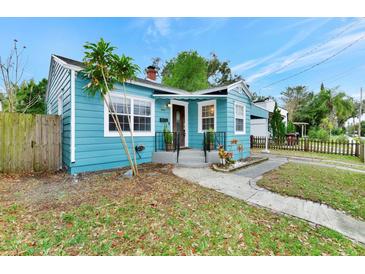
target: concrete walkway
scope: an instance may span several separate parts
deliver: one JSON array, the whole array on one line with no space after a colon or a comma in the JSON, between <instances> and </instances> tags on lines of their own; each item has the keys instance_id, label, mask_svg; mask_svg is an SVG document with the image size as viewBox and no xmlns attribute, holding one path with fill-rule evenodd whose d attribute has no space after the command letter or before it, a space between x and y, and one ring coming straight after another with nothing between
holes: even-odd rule
<instances>
[{"instance_id":1,"label":"concrete walkway","mask_svg":"<svg viewBox=\"0 0 365 274\"><path fill-rule=\"evenodd\" d=\"M351 166L355 167L359 167L360 166L364 167L365 165L357 164L347 163L336 161L318 159L314 158L310 158L294 156L291 156L272 154L256 153L252 155L254 156L261 157L269 157L270 160L279 161L284 161L284 160L295 163L308 164L310 164L325 167L335 168L347 171L355 172L360 173L365 173L365 168L364 170L356 168L352 168Z\"/></svg>"},{"instance_id":2,"label":"concrete walkway","mask_svg":"<svg viewBox=\"0 0 365 274\"><path fill-rule=\"evenodd\" d=\"M316 203L298 198L283 196L257 186L256 182L262 174L278 167L288 161L283 157L281 158L271 159L258 165L242 169L234 173L224 173L216 172L209 168L199 168L195 169L191 168L175 167L173 173L178 176L199 184L205 187L210 188L252 204L268 208L274 211L290 215L330 228L343 234L350 238L365 244L365 222L357 220L339 211L322 204Z\"/></svg>"}]
</instances>

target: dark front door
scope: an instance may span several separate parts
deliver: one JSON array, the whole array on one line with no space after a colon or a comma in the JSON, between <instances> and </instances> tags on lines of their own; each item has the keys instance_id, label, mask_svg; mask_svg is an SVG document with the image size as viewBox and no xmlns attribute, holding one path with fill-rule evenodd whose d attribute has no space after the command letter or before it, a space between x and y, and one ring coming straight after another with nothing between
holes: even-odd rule
<instances>
[{"instance_id":1,"label":"dark front door","mask_svg":"<svg viewBox=\"0 0 365 274\"><path fill-rule=\"evenodd\" d=\"M180 147L185 147L185 107L180 105L173 105L173 130L174 132L178 132L180 137Z\"/></svg>"}]
</instances>

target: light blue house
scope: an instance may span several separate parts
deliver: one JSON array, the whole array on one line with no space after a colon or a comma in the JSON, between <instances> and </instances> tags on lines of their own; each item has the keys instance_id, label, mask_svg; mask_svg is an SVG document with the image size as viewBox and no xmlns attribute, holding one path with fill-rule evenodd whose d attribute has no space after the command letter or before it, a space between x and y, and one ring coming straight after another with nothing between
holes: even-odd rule
<instances>
[{"instance_id":1,"label":"light blue house","mask_svg":"<svg viewBox=\"0 0 365 274\"><path fill-rule=\"evenodd\" d=\"M217 160L216 148L220 144L225 146L226 150L232 151L235 159L248 157L250 153L250 125L252 119L268 119L268 111L253 104L251 93L243 80L230 85L211 88L192 93L162 85L155 82L155 73L152 67L149 67L147 78L130 81L126 85L127 98L125 99L120 85L112 92L111 96L131 151L135 149L130 145L130 132L127 115L129 114L133 131L137 154L138 163L157 162L176 162L187 165L212 162ZM87 81L81 77L83 63L60 56L52 55L50 66L46 99L48 113L62 115L62 161L64 166L70 174L123 167L129 165L113 121L110 117L107 107L99 96L92 97L85 92L84 87ZM164 140L163 130L166 125L173 134L173 151L166 151L167 147ZM237 150L237 145L231 143L234 138L245 148L241 154ZM210 129L214 129L213 139L211 134L205 133ZM211 142L213 146L206 146Z\"/></svg>"}]
</instances>

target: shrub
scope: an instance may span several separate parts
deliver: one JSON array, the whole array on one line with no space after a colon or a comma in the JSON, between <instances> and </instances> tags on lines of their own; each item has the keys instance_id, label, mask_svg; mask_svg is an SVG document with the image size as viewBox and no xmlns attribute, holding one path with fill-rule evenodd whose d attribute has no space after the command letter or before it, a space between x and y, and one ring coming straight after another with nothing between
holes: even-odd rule
<instances>
[{"instance_id":1,"label":"shrub","mask_svg":"<svg viewBox=\"0 0 365 274\"><path fill-rule=\"evenodd\" d=\"M314 128L310 130L309 129L308 135L309 139L314 139L324 141L328 141L329 139L329 134L326 130L319 128Z\"/></svg>"},{"instance_id":2,"label":"shrub","mask_svg":"<svg viewBox=\"0 0 365 274\"><path fill-rule=\"evenodd\" d=\"M287 127L287 133L295 133L296 131L296 129L294 125L291 121L289 121Z\"/></svg>"},{"instance_id":3,"label":"shrub","mask_svg":"<svg viewBox=\"0 0 365 274\"><path fill-rule=\"evenodd\" d=\"M345 134L345 129L343 128L334 128L331 133L333 134L331 135L336 135L336 136Z\"/></svg>"},{"instance_id":4,"label":"shrub","mask_svg":"<svg viewBox=\"0 0 365 274\"><path fill-rule=\"evenodd\" d=\"M348 137L346 135L342 134L341 135L335 136L332 138L334 141L342 142L346 142L348 141Z\"/></svg>"}]
</instances>

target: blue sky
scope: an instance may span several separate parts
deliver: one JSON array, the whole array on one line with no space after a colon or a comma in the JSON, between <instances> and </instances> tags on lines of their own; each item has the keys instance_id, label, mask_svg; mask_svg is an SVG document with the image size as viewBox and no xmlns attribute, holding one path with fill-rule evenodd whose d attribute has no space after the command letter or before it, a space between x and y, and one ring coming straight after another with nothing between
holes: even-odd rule
<instances>
[{"instance_id":1,"label":"blue sky","mask_svg":"<svg viewBox=\"0 0 365 274\"><path fill-rule=\"evenodd\" d=\"M297 73L323 60L342 49L365 34L365 19L353 18L0 18L0 54L3 58L8 54L14 38L27 47L24 53L24 57L26 65L25 78L38 80L47 76L51 53L81 60L83 55L83 44L87 41L96 41L102 37L118 47L118 51L134 58L136 63L142 68L150 64L152 57L160 57L164 61L174 56L180 51L194 49L207 58L211 52L215 52L221 60L229 60L234 71L244 77L250 85L252 90L262 95L272 95L278 97L287 86L298 85L307 85L310 90L317 91L321 82L330 87L338 86L352 96L358 97L360 86L365 87L365 38L329 61L295 77L267 87L270 84Z\"/></svg>"}]
</instances>

